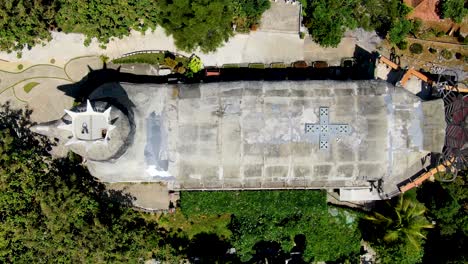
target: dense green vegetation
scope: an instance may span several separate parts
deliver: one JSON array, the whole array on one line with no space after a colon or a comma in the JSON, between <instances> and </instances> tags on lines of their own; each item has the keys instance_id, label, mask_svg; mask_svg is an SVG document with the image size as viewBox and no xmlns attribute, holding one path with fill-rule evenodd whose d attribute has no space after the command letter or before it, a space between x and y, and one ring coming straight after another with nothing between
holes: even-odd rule
<instances>
[{"instance_id":1,"label":"dense green vegetation","mask_svg":"<svg viewBox=\"0 0 468 264\"><path fill-rule=\"evenodd\" d=\"M0 115L0 263L69 263L88 262L92 263L109 262L135 262L140 258L147 258L153 255L152 251L159 240L154 222L145 221L136 213L124 205L129 203L128 198L118 193L104 191L103 185L96 182L75 159L73 155L65 159L53 160L45 153L46 142L35 139L28 129L30 125L27 117L30 112L14 111L7 106L1 108Z\"/></svg>"},{"instance_id":2,"label":"dense green vegetation","mask_svg":"<svg viewBox=\"0 0 468 264\"><path fill-rule=\"evenodd\" d=\"M378 207L374 213L364 217L364 221L363 226L365 239L371 242L377 251L380 259L384 263L419 263L424 253L422 246L424 242L426 229L434 227L428 220L425 215L426 209L423 204L418 201L415 196L415 191L402 196L392 202L388 202L383 206Z\"/></svg>"},{"instance_id":3,"label":"dense green vegetation","mask_svg":"<svg viewBox=\"0 0 468 264\"><path fill-rule=\"evenodd\" d=\"M360 251L360 233L357 227L359 216L354 212L327 206L325 199L325 193L320 191L276 191L214 192L186 192L182 194L181 201L182 212L190 219L202 215L218 215L228 213L232 215L229 227L232 233L231 242L236 249L242 261L258 258L261 247L272 249L278 243L278 248L285 252L290 252L294 245L294 241L303 237L304 258L308 260L325 261L333 261L350 256ZM282 253L278 250L272 257L279 258Z\"/></svg>"},{"instance_id":4,"label":"dense green vegetation","mask_svg":"<svg viewBox=\"0 0 468 264\"><path fill-rule=\"evenodd\" d=\"M304 12L304 24L308 27L312 38L322 46L336 47L340 42L346 29L353 29L357 27L361 27L367 30L376 30L380 36L385 37L389 32L393 32L390 36L390 41L397 45L410 31L412 23L406 19L406 15L409 13L410 9L399 0L359 0L345 1L305 0L301 0L305 9Z\"/></svg>"},{"instance_id":5,"label":"dense green vegetation","mask_svg":"<svg viewBox=\"0 0 468 264\"><path fill-rule=\"evenodd\" d=\"M232 23L233 14L232 9L228 0L220 0L216 1L204 0L163 0L158 2L158 12L156 15L160 25L165 28L166 32L174 37L175 43L180 49L187 51L192 51L199 47L205 52L213 51L218 47L232 35Z\"/></svg>"},{"instance_id":6,"label":"dense green vegetation","mask_svg":"<svg viewBox=\"0 0 468 264\"><path fill-rule=\"evenodd\" d=\"M174 72L184 74L188 77L192 77L194 73L198 72L203 68L203 64L200 58L194 55L189 58L181 55L175 55L169 52L155 52L153 53L146 53L134 54L124 57L113 60L112 62L118 64L138 63L142 63L160 66L170 68Z\"/></svg>"},{"instance_id":7,"label":"dense green vegetation","mask_svg":"<svg viewBox=\"0 0 468 264\"><path fill-rule=\"evenodd\" d=\"M31 47L39 43L43 40L45 41L50 39L49 28L54 26L55 24L54 18L56 14L56 9L54 4L46 4L50 1L28 1L2 0L0 3L0 49L9 51L21 49L25 46Z\"/></svg>"},{"instance_id":8,"label":"dense green vegetation","mask_svg":"<svg viewBox=\"0 0 468 264\"><path fill-rule=\"evenodd\" d=\"M269 0L238 0L234 1L222 0L213 1L203 0L175 0L171 1L139 0L120 1L116 0L38 0L28 1L6 0L0 2L0 50L12 51L21 50L24 46L31 47L39 43L50 40L51 36L49 30L82 33L86 36L85 45L89 44L92 38L96 38L103 48L114 37L121 38L129 35L132 29L143 32L149 29L154 29L157 22L165 29L167 33L174 36L177 45L180 49L191 51L199 47L204 51L213 51L233 34L232 25L236 25L239 31L245 32L258 23L261 15L270 5Z\"/></svg>"},{"instance_id":9,"label":"dense green vegetation","mask_svg":"<svg viewBox=\"0 0 468 264\"><path fill-rule=\"evenodd\" d=\"M90 43L91 38L96 38L99 42L104 44L109 42L112 37L121 37L129 35L131 29L137 30L143 32L149 28L154 29L156 25L156 19L155 15L157 7L154 0L128 0L124 1L108 0L57 0L59 7L55 20L58 27L65 32L71 32L82 33L86 35L85 45Z\"/></svg>"},{"instance_id":10,"label":"dense green vegetation","mask_svg":"<svg viewBox=\"0 0 468 264\"><path fill-rule=\"evenodd\" d=\"M156 6L154 0L134 0L126 1L104 0L41 0L27 1L8 0L0 2L0 50L21 50L25 46L31 47L43 41L50 40L50 30L81 33L86 35L85 44L89 44L92 38L97 38L100 43L105 44L113 37L121 37L129 35L131 29L142 31L155 27L155 18Z\"/></svg>"},{"instance_id":11,"label":"dense green vegetation","mask_svg":"<svg viewBox=\"0 0 468 264\"><path fill-rule=\"evenodd\" d=\"M309 28L309 32L314 40L321 45L327 47L335 47L340 43L346 28L353 29L357 26L357 22L353 16L353 8L356 4L356 0L346 1L313 0L308 3L306 12L307 16L305 22L305 26Z\"/></svg>"},{"instance_id":12,"label":"dense green vegetation","mask_svg":"<svg viewBox=\"0 0 468 264\"><path fill-rule=\"evenodd\" d=\"M464 0L443 0L442 3L442 13L444 18L449 18L453 20L458 23L461 23L464 17L468 14L468 10L466 1Z\"/></svg>"},{"instance_id":13,"label":"dense green vegetation","mask_svg":"<svg viewBox=\"0 0 468 264\"><path fill-rule=\"evenodd\" d=\"M233 35L233 25L239 33L256 28L263 12L270 7L270 0L218 0L214 1L204 0L131 0L127 1L109 0L40 0L28 1L6 0L0 2L0 49L9 51L21 49L25 46L30 47L50 39L50 30L82 33L86 35L85 44L89 44L92 38L96 38L103 47L114 37L120 38L128 35L132 29L143 32L155 28L158 23L168 34L174 37L177 47L186 51L193 51L199 48L205 52L213 51ZM361 27L367 30L375 30L384 38L388 33L390 41L396 45L402 45L403 39L414 27L414 23L407 20L406 16L410 10L401 0L332 0L300 0L303 4L304 24L308 27L312 38L322 46L335 47L339 44L345 30ZM442 2L443 16L459 22L468 14L463 0L446 0Z\"/></svg>"},{"instance_id":14,"label":"dense green vegetation","mask_svg":"<svg viewBox=\"0 0 468 264\"><path fill-rule=\"evenodd\" d=\"M233 11L234 17L233 21L236 26L236 32L247 32L253 27L259 23L261 16L270 6L270 0L232 0L231 3Z\"/></svg>"},{"instance_id":15,"label":"dense green vegetation","mask_svg":"<svg viewBox=\"0 0 468 264\"><path fill-rule=\"evenodd\" d=\"M418 191L418 199L422 201L428 209L428 215L436 224L434 229L429 234L425 249L424 263L468 263L468 253L466 249L468 246L468 192L466 175L461 175L453 182L426 182Z\"/></svg>"}]
</instances>

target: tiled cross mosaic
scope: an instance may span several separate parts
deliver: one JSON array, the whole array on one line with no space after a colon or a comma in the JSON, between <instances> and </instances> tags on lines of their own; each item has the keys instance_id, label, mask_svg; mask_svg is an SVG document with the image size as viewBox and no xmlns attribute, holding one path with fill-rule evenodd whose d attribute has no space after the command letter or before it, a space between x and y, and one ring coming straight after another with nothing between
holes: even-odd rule
<instances>
[{"instance_id":1,"label":"tiled cross mosaic","mask_svg":"<svg viewBox=\"0 0 468 264\"><path fill-rule=\"evenodd\" d=\"M319 112L319 124L315 124L307 123L305 125L305 132L314 135L319 135L319 149L325 150L329 149L330 139L336 138L340 136L350 135L352 132L352 128L347 124L329 124L329 111L328 107L320 107Z\"/></svg>"}]
</instances>

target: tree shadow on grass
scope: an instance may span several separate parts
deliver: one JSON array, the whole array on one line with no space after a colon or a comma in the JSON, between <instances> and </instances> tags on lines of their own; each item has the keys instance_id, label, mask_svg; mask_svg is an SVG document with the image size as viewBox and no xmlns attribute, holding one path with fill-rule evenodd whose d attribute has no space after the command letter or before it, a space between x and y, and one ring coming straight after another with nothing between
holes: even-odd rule
<instances>
[{"instance_id":1,"label":"tree shadow on grass","mask_svg":"<svg viewBox=\"0 0 468 264\"><path fill-rule=\"evenodd\" d=\"M213 233L201 233L194 236L190 241L187 248L187 257L194 263L237 263L237 259L234 257L227 254L228 251L231 247L230 243L224 239Z\"/></svg>"},{"instance_id":2,"label":"tree shadow on grass","mask_svg":"<svg viewBox=\"0 0 468 264\"><path fill-rule=\"evenodd\" d=\"M263 240L256 243L253 247L253 249L255 252L252 258L247 262L252 264L261 263L263 264L268 263L274 263L272 264L281 263L285 263L287 256L285 252L283 252L281 245L275 241L267 241Z\"/></svg>"}]
</instances>

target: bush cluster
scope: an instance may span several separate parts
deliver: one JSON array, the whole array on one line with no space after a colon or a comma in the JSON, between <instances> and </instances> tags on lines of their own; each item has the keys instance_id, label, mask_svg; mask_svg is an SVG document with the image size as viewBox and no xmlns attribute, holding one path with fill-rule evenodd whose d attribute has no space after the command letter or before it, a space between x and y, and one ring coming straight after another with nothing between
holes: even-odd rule
<instances>
[{"instance_id":1,"label":"bush cluster","mask_svg":"<svg viewBox=\"0 0 468 264\"><path fill-rule=\"evenodd\" d=\"M421 44L417 43L414 43L410 45L409 49L411 53L416 54L421 54L423 51L423 46Z\"/></svg>"}]
</instances>

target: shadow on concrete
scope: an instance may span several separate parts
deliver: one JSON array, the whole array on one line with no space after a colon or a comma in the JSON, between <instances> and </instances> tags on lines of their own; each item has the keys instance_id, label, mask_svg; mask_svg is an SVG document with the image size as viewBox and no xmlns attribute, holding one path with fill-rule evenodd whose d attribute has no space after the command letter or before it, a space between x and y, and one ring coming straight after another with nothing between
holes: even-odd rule
<instances>
[{"instance_id":1,"label":"shadow on concrete","mask_svg":"<svg viewBox=\"0 0 468 264\"><path fill-rule=\"evenodd\" d=\"M355 65L352 74L352 79L359 80L367 80L375 78L375 72L377 57L377 53L371 53L357 45L356 44L355 49L353 56L355 60Z\"/></svg>"},{"instance_id":2,"label":"shadow on concrete","mask_svg":"<svg viewBox=\"0 0 468 264\"><path fill-rule=\"evenodd\" d=\"M104 65L103 69L94 70L90 68L90 72L78 82L60 86L59 89L69 96L73 97L78 102L82 102L92 94L94 90L106 83L117 83L121 82L136 83L190 83L209 82L255 80L282 81L280 80L365 80L374 79L374 75L376 55L368 52L356 45L354 56L356 64L350 65L334 66L323 68L316 68L312 67L300 68L289 67L283 68L269 68L261 69L245 67L231 68L219 68L219 76L205 76L204 71L201 71L189 78L181 74L172 74L163 76L147 75L140 75L120 72L120 67L112 69Z\"/></svg>"}]
</instances>

